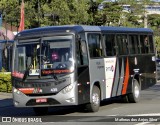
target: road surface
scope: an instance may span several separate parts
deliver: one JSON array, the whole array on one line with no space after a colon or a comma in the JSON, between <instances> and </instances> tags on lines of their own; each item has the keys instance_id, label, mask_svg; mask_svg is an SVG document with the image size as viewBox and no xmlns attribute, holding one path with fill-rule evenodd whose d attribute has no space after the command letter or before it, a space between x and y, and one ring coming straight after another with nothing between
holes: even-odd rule
<instances>
[{"instance_id":1,"label":"road surface","mask_svg":"<svg viewBox=\"0 0 160 125\"><path fill-rule=\"evenodd\" d=\"M157 84L141 92L141 99L139 103L123 103L120 98L115 98L103 101L100 108L98 112L94 113L89 113L84 110L83 110L78 106L61 108L63 107L53 107L49 108L49 112L48 115L44 116L36 116L32 108L15 108L12 103L12 99L11 98L1 99L0 102L0 116L2 116L4 121L7 120L4 118L8 117L11 118L12 122L33 122L37 120L39 122L43 121L42 122L41 124L55 124L74 125L75 123L80 125L83 124L91 125L96 124L94 125L100 124L104 125L109 124L109 125L116 124L122 124L126 125L130 124L139 125L152 125L158 124L160 125L160 83L157 83ZM34 124L40 124L38 123L31 123ZM11 123L14 124L18 124L16 123ZM2 124L4 123L0 123L0 125Z\"/></svg>"}]
</instances>

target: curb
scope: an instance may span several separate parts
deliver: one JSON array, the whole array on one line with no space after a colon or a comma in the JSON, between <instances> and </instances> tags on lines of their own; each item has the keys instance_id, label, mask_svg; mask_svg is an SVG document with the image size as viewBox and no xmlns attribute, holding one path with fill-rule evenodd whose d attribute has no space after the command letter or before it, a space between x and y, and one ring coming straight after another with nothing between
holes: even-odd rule
<instances>
[{"instance_id":1,"label":"curb","mask_svg":"<svg viewBox=\"0 0 160 125\"><path fill-rule=\"evenodd\" d=\"M0 101L1 99L12 98L12 93L10 93L0 92Z\"/></svg>"}]
</instances>

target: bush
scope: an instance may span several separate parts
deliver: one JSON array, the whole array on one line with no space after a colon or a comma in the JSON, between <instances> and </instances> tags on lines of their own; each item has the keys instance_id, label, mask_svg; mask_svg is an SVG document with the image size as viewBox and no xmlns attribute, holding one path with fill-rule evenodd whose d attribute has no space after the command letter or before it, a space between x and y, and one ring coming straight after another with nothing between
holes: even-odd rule
<instances>
[{"instance_id":1,"label":"bush","mask_svg":"<svg viewBox=\"0 0 160 125\"><path fill-rule=\"evenodd\" d=\"M156 49L158 58L160 57L160 36L156 36L154 37Z\"/></svg>"},{"instance_id":2,"label":"bush","mask_svg":"<svg viewBox=\"0 0 160 125\"><path fill-rule=\"evenodd\" d=\"M11 73L10 72L6 72L2 71L1 73L0 71L0 92L11 92L12 90L11 77Z\"/></svg>"}]
</instances>

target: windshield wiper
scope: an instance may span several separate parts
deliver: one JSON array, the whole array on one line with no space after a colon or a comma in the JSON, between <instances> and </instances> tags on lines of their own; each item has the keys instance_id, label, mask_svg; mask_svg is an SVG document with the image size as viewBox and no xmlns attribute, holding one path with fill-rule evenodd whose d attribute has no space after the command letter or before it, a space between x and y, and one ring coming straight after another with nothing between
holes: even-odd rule
<instances>
[{"instance_id":1,"label":"windshield wiper","mask_svg":"<svg viewBox=\"0 0 160 125\"><path fill-rule=\"evenodd\" d=\"M32 67L32 64L30 64L24 73L24 77L23 77L22 81L25 81L26 80L28 75L29 75L29 72Z\"/></svg>"}]
</instances>

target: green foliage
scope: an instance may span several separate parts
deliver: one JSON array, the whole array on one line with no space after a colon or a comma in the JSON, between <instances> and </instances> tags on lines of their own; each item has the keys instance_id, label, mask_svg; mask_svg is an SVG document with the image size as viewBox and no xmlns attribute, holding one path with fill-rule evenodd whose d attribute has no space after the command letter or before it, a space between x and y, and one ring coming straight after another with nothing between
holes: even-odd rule
<instances>
[{"instance_id":1,"label":"green foliage","mask_svg":"<svg viewBox=\"0 0 160 125\"><path fill-rule=\"evenodd\" d=\"M134 0L117 0L114 2L105 2L104 5L104 9L100 11L99 9L98 11L98 5L104 0L24 0L25 4L25 29L39 27L39 26L58 25L80 24L99 25L125 26L130 27L143 27L144 25L143 23L145 10L143 5L152 4L152 0L141 0L141 2L138 2ZM3 14L3 18L7 23L11 23L11 21L13 25L18 26L20 21L20 12L21 0L1 0L0 3L0 10L1 10ZM149 23L150 25L155 27L159 26L159 18L156 19L156 16L149 16ZM125 12L122 7L123 4L131 5L131 11L129 12ZM141 15L143 16L138 16ZM141 20L143 21L138 21Z\"/></svg>"},{"instance_id":2,"label":"green foliage","mask_svg":"<svg viewBox=\"0 0 160 125\"><path fill-rule=\"evenodd\" d=\"M0 92L11 92L12 90L11 77L11 73L9 72L0 72Z\"/></svg>"},{"instance_id":3,"label":"green foliage","mask_svg":"<svg viewBox=\"0 0 160 125\"><path fill-rule=\"evenodd\" d=\"M137 2L136 0L115 0L115 2L105 2L104 5L104 9L102 10L98 10L98 5L104 0L24 0L25 4L25 29L38 27L40 26L63 25L77 24L98 25L123 26L128 27L144 27L144 20L146 11L144 7L144 5L150 5L154 3L150 0L141 0L141 2ZM11 23L16 26L20 25L19 24L20 18L20 14L21 0L0 0L0 10L2 11L3 15L3 22L4 20L8 23ZM160 31L159 32L160 20L159 15L158 15L152 14L154 15L148 15L148 24L149 28L153 29L155 35L159 35ZM123 4L132 6L130 11L124 11L122 7ZM18 21L18 25L17 25L17 21Z\"/></svg>"},{"instance_id":4,"label":"green foliage","mask_svg":"<svg viewBox=\"0 0 160 125\"><path fill-rule=\"evenodd\" d=\"M104 9L99 11L98 12L96 15L96 20L98 23L98 25L107 25L118 26L119 24L119 23L122 13L123 8L120 6L119 5L117 2L105 2L104 5Z\"/></svg>"},{"instance_id":5,"label":"green foliage","mask_svg":"<svg viewBox=\"0 0 160 125\"><path fill-rule=\"evenodd\" d=\"M5 68L2 67L1 72L6 72Z\"/></svg>"},{"instance_id":6,"label":"green foliage","mask_svg":"<svg viewBox=\"0 0 160 125\"><path fill-rule=\"evenodd\" d=\"M19 18L19 16L17 19L17 15L20 15L20 11L18 10L20 10L20 6L16 6L18 5L18 1L16 0L0 0L0 11L2 12L3 16L3 21L5 19L6 22L12 22L13 24L13 25L17 26L17 22Z\"/></svg>"},{"instance_id":7,"label":"green foliage","mask_svg":"<svg viewBox=\"0 0 160 125\"><path fill-rule=\"evenodd\" d=\"M154 39L157 52L157 56L160 57L160 36L155 36L155 38Z\"/></svg>"},{"instance_id":8,"label":"green foliage","mask_svg":"<svg viewBox=\"0 0 160 125\"><path fill-rule=\"evenodd\" d=\"M159 27L160 25L160 18L159 14L150 14L152 15L148 15L148 22L151 26L155 27L153 26Z\"/></svg>"}]
</instances>

